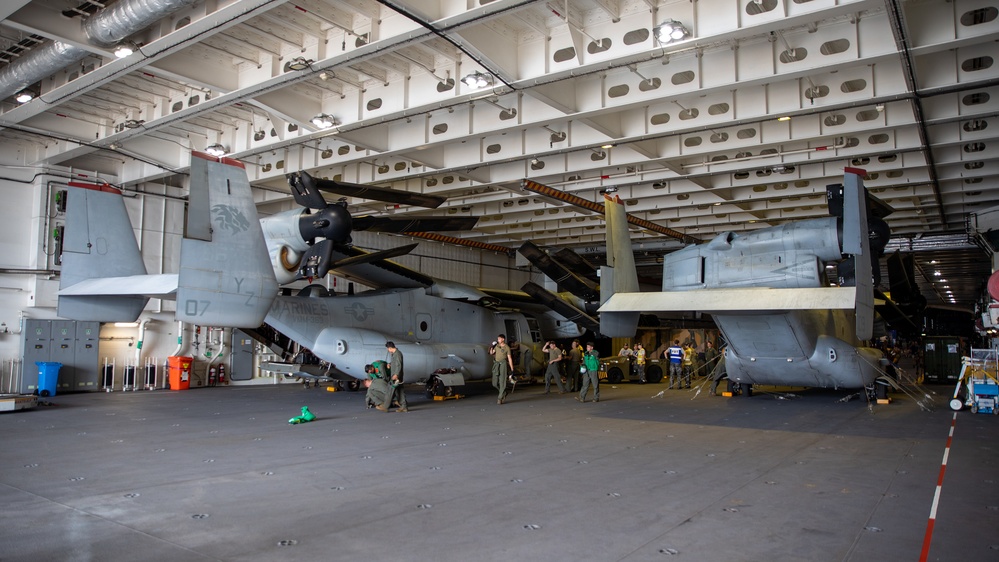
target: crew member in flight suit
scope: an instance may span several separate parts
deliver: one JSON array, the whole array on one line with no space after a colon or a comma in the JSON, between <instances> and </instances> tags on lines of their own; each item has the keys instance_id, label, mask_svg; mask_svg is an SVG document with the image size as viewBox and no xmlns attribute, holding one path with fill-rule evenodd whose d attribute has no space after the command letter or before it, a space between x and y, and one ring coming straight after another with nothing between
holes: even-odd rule
<instances>
[{"instance_id":1,"label":"crew member in flight suit","mask_svg":"<svg viewBox=\"0 0 999 562\"><path fill-rule=\"evenodd\" d=\"M388 368L391 375L392 392L388 393L383 404L376 409L387 412L393 401L398 402L399 406L396 412L408 412L408 407L405 396L403 382L403 355L392 341L388 341L385 345L390 355L389 356Z\"/></svg>"},{"instance_id":2,"label":"crew member in flight suit","mask_svg":"<svg viewBox=\"0 0 999 562\"><path fill-rule=\"evenodd\" d=\"M666 350L664 354L669 362L669 376L670 378L669 389L679 388L682 375L682 363L684 355L684 351L679 345L679 340L674 340L673 345Z\"/></svg>"},{"instance_id":3,"label":"crew member in flight suit","mask_svg":"<svg viewBox=\"0 0 999 562\"><path fill-rule=\"evenodd\" d=\"M580 387L581 379L581 373L580 368L583 354L583 350L578 339L574 339L571 344L568 356L568 366L566 378L567 380L567 391L572 392L576 391Z\"/></svg>"},{"instance_id":4,"label":"crew member in flight suit","mask_svg":"<svg viewBox=\"0 0 999 562\"><path fill-rule=\"evenodd\" d=\"M646 359L646 352L641 343L636 343L634 346L634 350L633 354L635 363L635 370L641 383L646 383L645 367Z\"/></svg>"},{"instance_id":5,"label":"crew member in flight suit","mask_svg":"<svg viewBox=\"0 0 999 562\"><path fill-rule=\"evenodd\" d=\"M683 347L683 380L687 389L691 388L691 378L693 370L694 347L692 343L689 343Z\"/></svg>"},{"instance_id":6,"label":"crew member in flight suit","mask_svg":"<svg viewBox=\"0 0 999 562\"><path fill-rule=\"evenodd\" d=\"M499 334L489 349L489 354L493 356L494 362L492 366L492 384L498 391L498 395L497 404L503 404L506 397L506 389L508 373L513 371L513 362L510 348L505 342L505 334Z\"/></svg>"},{"instance_id":7,"label":"crew member in flight suit","mask_svg":"<svg viewBox=\"0 0 999 562\"><path fill-rule=\"evenodd\" d=\"M369 378L365 383L368 387L365 400L367 407L371 408L383 403L386 397L392 390L388 382L388 372L387 365L384 361L378 360L370 364L365 366L365 372L368 374Z\"/></svg>"},{"instance_id":8,"label":"crew member in flight suit","mask_svg":"<svg viewBox=\"0 0 999 562\"><path fill-rule=\"evenodd\" d=\"M583 358L587 373L582 379L580 394L574 398L580 402L585 402L586 395L590 384L593 386L593 402L599 402L599 354L594 348L593 342L586 343L586 351Z\"/></svg>"},{"instance_id":9,"label":"crew member in flight suit","mask_svg":"<svg viewBox=\"0 0 999 562\"><path fill-rule=\"evenodd\" d=\"M719 355L717 350L714 347L712 342L708 341L706 344L706 348L704 354L704 360L705 368L710 372L714 367Z\"/></svg>"},{"instance_id":10,"label":"crew member in flight suit","mask_svg":"<svg viewBox=\"0 0 999 562\"><path fill-rule=\"evenodd\" d=\"M564 394L564 388L562 384L561 377L559 370L559 366L563 358L562 350L556 345L554 341L548 341L541 351L548 353L548 365L544 376L545 388L545 394L549 394L552 378L556 383L558 388L559 394Z\"/></svg>"}]
</instances>

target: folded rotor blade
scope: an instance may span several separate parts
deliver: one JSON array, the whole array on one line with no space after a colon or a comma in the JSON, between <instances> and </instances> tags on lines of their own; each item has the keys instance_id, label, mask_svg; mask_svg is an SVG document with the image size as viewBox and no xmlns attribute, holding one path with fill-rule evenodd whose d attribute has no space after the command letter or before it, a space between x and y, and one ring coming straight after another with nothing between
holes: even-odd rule
<instances>
[{"instance_id":1,"label":"folded rotor blade","mask_svg":"<svg viewBox=\"0 0 999 562\"><path fill-rule=\"evenodd\" d=\"M570 248L562 248L552 256L568 269L577 275L595 282L598 280L597 267L581 256Z\"/></svg>"},{"instance_id":2,"label":"folded rotor blade","mask_svg":"<svg viewBox=\"0 0 999 562\"><path fill-rule=\"evenodd\" d=\"M448 199L444 197L427 195L372 186L321 179L310 178L319 190L326 191L340 195L381 201L390 203L410 205L431 208L437 208Z\"/></svg>"},{"instance_id":3,"label":"folded rotor blade","mask_svg":"<svg viewBox=\"0 0 999 562\"><path fill-rule=\"evenodd\" d=\"M363 254L340 260L333 264L333 269L340 267L370 263L395 257L407 254L417 247L417 243L399 247L370 253Z\"/></svg>"},{"instance_id":4,"label":"folded rotor blade","mask_svg":"<svg viewBox=\"0 0 999 562\"><path fill-rule=\"evenodd\" d=\"M580 298L587 301L599 299L600 293L594 283L577 275L542 250L532 242L526 241L518 250L522 255L547 276L558 284L560 288L568 291Z\"/></svg>"},{"instance_id":5,"label":"folded rotor blade","mask_svg":"<svg viewBox=\"0 0 999 562\"><path fill-rule=\"evenodd\" d=\"M309 247L303 255L301 259L298 275L299 278L320 278L325 276L330 269L332 252L334 245L333 241L326 239L318 242Z\"/></svg>"},{"instance_id":6,"label":"folded rotor blade","mask_svg":"<svg viewBox=\"0 0 999 562\"><path fill-rule=\"evenodd\" d=\"M286 176L293 196L296 203L301 206L311 209L323 209L327 207L327 203L315 184L315 180L306 172L286 174Z\"/></svg>"},{"instance_id":7,"label":"folded rotor blade","mask_svg":"<svg viewBox=\"0 0 999 562\"><path fill-rule=\"evenodd\" d=\"M471 230L478 221L478 217L439 217L417 218L412 219L368 216L353 217L353 230L358 231L365 230L375 232L395 233L416 232L454 231L464 231Z\"/></svg>"},{"instance_id":8,"label":"folded rotor blade","mask_svg":"<svg viewBox=\"0 0 999 562\"><path fill-rule=\"evenodd\" d=\"M600 333L600 323L595 319L573 305L561 299L555 294L532 282L527 282L521 289L530 295L540 303L578 325L595 333Z\"/></svg>"}]
</instances>

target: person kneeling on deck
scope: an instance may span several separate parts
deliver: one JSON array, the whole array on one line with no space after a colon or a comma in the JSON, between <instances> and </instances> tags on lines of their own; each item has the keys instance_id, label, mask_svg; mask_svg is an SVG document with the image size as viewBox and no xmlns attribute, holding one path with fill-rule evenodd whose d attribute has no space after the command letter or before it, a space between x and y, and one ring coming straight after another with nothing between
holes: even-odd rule
<instances>
[{"instance_id":1,"label":"person kneeling on deck","mask_svg":"<svg viewBox=\"0 0 999 562\"><path fill-rule=\"evenodd\" d=\"M365 373L367 373L369 378L364 383L367 387L367 391L365 401L367 408L372 408L385 402L385 398L392 390L388 380L389 376L386 361L377 360L370 364L365 366Z\"/></svg>"}]
</instances>

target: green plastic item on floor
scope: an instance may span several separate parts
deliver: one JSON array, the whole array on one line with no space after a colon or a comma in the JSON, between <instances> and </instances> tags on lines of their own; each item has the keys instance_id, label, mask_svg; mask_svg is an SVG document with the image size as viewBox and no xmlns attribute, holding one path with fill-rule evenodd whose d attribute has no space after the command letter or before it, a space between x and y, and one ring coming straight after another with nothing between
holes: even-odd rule
<instances>
[{"instance_id":1,"label":"green plastic item on floor","mask_svg":"<svg viewBox=\"0 0 999 562\"><path fill-rule=\"evenodd\" d=\"M317 418L312 412L311 413L306 405L301 408L301 415L289 419L289 424L299 424L313 421Z\"/></svg>"}]
</instances>

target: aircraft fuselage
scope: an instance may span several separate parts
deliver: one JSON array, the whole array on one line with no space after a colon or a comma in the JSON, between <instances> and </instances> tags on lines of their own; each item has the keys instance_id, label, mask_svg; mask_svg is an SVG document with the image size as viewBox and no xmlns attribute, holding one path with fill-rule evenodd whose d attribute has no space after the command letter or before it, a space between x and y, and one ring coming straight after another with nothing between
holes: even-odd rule
<instances>
[{"instance_id":1,"label":"aircraft fuselage","mask_svg":"<svg viewBox=\"0 0 999 562\"><path fill-rule=\"evenodd\" d=\"M793 310L773 313L750 313L738 314L717 312L712 316L729 344L726 350L726 367L730 381L746 384L781 385L829 388L859 388L868 385L878 376L879 362L883 356L880 350L859 346L850 328L854 325L853 311L839 310Z\"/></svg>"},{"instance_id":2,"label":"aircraft fuselage","mask_svg":"<svg viewBox=\"0 0 999 562\"><path fill-rule=\"evenodd\" d=\"M373 361L387 358L386 341L393 341L404 355L404 378L408 382L427 379L438 368L457 367L468 380L489 379L493 358L487 350L499 333L506 334L508 341L520 343L521 351L535 370L541 365L540 334L533 318L519 312L494 310L473 304L429 295L424 288L367 291L359 294L324 297L278 297L265 322L313 352L317 357L332 364L333 369L347 376L362 379L367 378L362 368Z\"/></svg>"}]
</instances>

